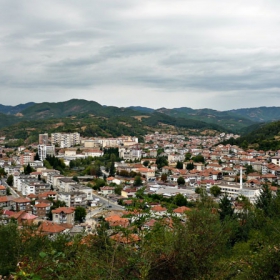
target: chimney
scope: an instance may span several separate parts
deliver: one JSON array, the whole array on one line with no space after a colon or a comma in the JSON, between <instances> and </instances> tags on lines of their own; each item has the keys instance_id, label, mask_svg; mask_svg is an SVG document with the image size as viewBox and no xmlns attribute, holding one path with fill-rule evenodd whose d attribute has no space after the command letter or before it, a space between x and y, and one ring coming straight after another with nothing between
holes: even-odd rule
<instances>
[{"instance_id":1,"label":"chimney","mask_svg":"<svg viewBox=\"0 0 280 280\"><path fill-rule=\"evenodd\" d=\"M240 188L242 191L242 183L243 185L242 178L242 174L243 176L242 171L242 166L240 166Z\"/></svg>"}]
</instances>

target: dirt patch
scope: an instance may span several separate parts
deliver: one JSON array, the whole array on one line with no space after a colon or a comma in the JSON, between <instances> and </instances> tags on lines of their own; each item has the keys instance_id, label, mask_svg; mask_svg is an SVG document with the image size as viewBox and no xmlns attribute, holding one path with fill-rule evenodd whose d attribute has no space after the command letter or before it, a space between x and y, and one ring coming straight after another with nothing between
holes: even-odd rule
<instances>
[{"instance_id":1,"label":"dirt patch","mask_svg":"<svg viewBox=\"0 0 280 280\"><path fill-rule=\"evenodd\" d=\"M57 128L64 125L64 123L62 122L57 123L50 126L53 128Z\"/></svg>"},{"instance_id":2,"label":"dirt patch","mask_svg":"<svg viewBox=\"0 0 280 280\"><path fill-rule=\"evenodd\" d=\"M127 127L132 127L132 125L128 124L125 122L119 122L119 124L121 124Z\"/></svg>"},{"instance_id":3,"label":"dirt patch","mask_svg":"<svg viewBox=\"0 0 280 280\"><path fill-rule=\"evenodd\" d=\"M141 116L136 116L132 117L134 118L141 122L142 120L142 118L149 118L150 116L143 115Z\"/></svg>"}]
</instances>

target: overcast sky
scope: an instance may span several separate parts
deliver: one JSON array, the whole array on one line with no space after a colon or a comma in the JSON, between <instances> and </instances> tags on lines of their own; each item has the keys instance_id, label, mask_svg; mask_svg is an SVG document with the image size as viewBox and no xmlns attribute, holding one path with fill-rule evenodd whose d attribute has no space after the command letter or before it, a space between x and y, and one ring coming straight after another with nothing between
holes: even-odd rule
<instances>
[{"instance_id":1,"label":"overcast sky","mask_svg":"<svg viewBox=\"0 0 280 280\"><path fill-rule=\"evenodd\" d=\"M250 107L267 106L280 106L280 0L168 0L67 0L63 1L57 0L40 1L36 0L0 0L0 103L6 105L15 105L28 102L55 102L68 100L74 98L93 100L105 105L126 106L136 105L157 108L163 107L170 108L178 107L211 108L221 110Z\"/></svg>"}]
</instances>

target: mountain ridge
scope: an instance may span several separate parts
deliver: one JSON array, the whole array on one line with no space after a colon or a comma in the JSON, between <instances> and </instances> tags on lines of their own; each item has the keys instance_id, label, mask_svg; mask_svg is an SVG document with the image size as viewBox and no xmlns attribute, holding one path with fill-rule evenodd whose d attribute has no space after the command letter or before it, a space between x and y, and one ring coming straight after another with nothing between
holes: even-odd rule
<instances>
[{"instance_id":1,"label":"mountain ridge","mask_svg":"<svg viewBox=\"0 0 280 280\"><path fill-rule=\"evenodd\" d=\"M259 123L280 120L280 107L270 107L263 106L261 107L236 109L232 110L222 111L207 108L199 109L193 109L189 107L182 107L170 109L165 108L153 109L148 107L136 106L124 107L108 106L102 105L95 101L90 101L82 99L71 99L67 101L35 103L31 102L14 106L10 106L0 105L0 113L5 114L0 116L0 127L27 120L44 120L52 118L58 118L73 117L86 114L107 118L126 117L140 117L145 115L145 120L142 117L143 125L155 125L160 122L177 126L188 127L205 128L207 123L210 129L215 129L219 130L223 129L228 132L241 133L246 133L247 128L251 127Z\"/></svg>"}]
</instances>

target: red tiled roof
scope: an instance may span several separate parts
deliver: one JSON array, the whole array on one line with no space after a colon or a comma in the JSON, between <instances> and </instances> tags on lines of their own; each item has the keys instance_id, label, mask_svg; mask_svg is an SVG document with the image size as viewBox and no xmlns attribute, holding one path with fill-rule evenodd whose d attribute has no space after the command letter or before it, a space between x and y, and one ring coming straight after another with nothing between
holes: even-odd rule
<instances>
[{"instance_id":1,"label":"red tiled roof","mask_svg":"<svg viewBox=\"0 0 280 280\"><path fill-rule=\"evenodd\" d=\"M183 207L179 207L173 210L174 213L178 213L181 214L187 211L192 211L190 210L192 209L185 206L181 206Z\"/></svg>"},{"instance_id":2,"label":"red tiled roof","mask_svg":"<svg viewBox=\"0 0 280 280\"><path fill-rule=\"evenodd\" d=\"M162 212L168 210L166 208L161 206L162 205L157 205L153 207L152 208L151 210L155 212Z\"/></svg>"},{"instance_id":3,"label":"red tiled roof","mask_svg":"<svg viewBox=\"0 0 280 280\"><path fill-rule=\"evenodd\" d=\"M60 207L51 211L53 212L51 213L56 213L58 214L62 212L67 213L65 214L70 214L74 212L75 211L73 207Z\"/></svg>"},{"instance_id":4,"label":"red tiled roof","mask_svg":"<svg viewBox=\"0 0 280 280\"><path fill-rule=\"evenodd\" d=\"M39 231L45 232L48 233L57 233L61 232L65 230L65 229L66 228L61 225L56 224L52 222L42 222L40 226L39 227Z\"/></svg>"},{"instance_id":5,"label":"red tiled roof","mask_svg":"<svg viewBox=\"0 0 280 280\"><path fill-rule=\"evenodd\" d=\"M9 200L7 196L0 196L0 203L8 202Z\"/></svg>"},{"instance_id":6,"label":"red tiled roof","mask_svg":"<svg viewBox=\"0 0 280 280\"><path fill-rule=\"evenodd\" d=\"M50 204L44 203L37 203L39 204L35 204L34 207L39 208L45 208L50 206Z\"/></svg>"},{"instance_id":7,"label":"red tiled roof","mask_svg":"<svg viewBox=\"0 0 280 280\"><path fill-rule=\"evenodd\" d=\"M14 202L19 203L26 203L30 202L30 199L24 198L25 197L21 197L13 199Z\"/></svg>"},{"instance_id":8,"label":"red tiled roof","mask_svg":"<svg viewBox=\"0 0 280 280\"><path fill-rule=\"evenodd\" d=\"M123 218L117 215L114 215L110 216L104 219L109 223L110 226L118 226L127 227L129 224L129 220L127 218Z\"/></svg>"}]
</instances>

